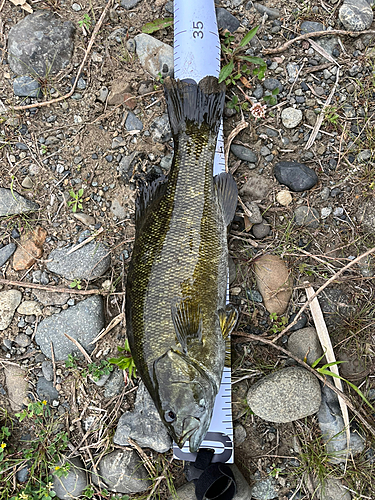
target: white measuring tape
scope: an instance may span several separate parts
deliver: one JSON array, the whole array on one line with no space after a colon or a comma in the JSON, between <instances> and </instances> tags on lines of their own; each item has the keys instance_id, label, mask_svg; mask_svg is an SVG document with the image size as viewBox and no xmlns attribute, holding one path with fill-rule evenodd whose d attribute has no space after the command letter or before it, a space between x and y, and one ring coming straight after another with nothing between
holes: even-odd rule
<instances>
[{"instance_id":1,"label":"white measuring tape","mask_svg":"<svg viewBox=\"0 0 375 500\"><path fill-rule=\"evenodd\" d=\"M174 0L174 77L181 80L186 79L193 79L198 83L203 77L210 75L218 77L220 72L220 56L221 50L218 32L214 0ZM207 435L201 444L201 448L213 448L215 452L212 462L222 462L233 463L234 459L233 448L233 431L231 401L231 367L224 367L220 389L215 401L213 415ZM221 123L217 141L214 165L214 176L225 171L223 128ZM181 449L174 443L173 448L175 457L182 460L195 461L197 453L190 453L188 443Z\"/></svg>"}]
</instances>

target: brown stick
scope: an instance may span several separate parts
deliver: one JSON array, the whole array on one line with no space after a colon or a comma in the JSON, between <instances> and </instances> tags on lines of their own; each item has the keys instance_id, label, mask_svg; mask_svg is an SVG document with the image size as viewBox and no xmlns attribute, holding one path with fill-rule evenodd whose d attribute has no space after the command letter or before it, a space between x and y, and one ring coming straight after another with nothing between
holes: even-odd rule
<instances>
[{"instance_id":1,"label":"brown stick","mask_svg":"<svg viewBox=\"0 0 375 500\"><path fill-rule=\"evenodd\" d=\"M289 40L282 45L278 47L271 49L263 49L263 54L270 54L277 53L285 51L289 47L295 42L316 36L328 36L340 34L343 35L355 35L359 36L363 34L375 34L375 31L371 30L368 30L357 32L342 30L332 30L328 31L318 31L301 35L291 40Z\"/></svg>"},{"instance_id":2,"label":"brown stick","mask_svg":"<svg viewBox=\"0 0 375 500\"><path fill-rule=\"evenodd\" d=\"M282 352L287 356L292 358L300 364L306 369L312 373L328 387L344 400L346 404L355 415L371 433L375 436L375 428L370 424L368 422L354 406L349 399L343 392L338 389L330 382L324 377L302 360L295 356L290 352L283 348L273 343L273 341L264 338L260 336L249 334L244 334L240 332L233 332L232 335L239 336L246 338L250 340L258 341L265 344L269 345Z\"/></svg>"},{"instance_id":3,"label":"brown stick","mask_svg":"<svg viewBox=\"0 0 375 500\"><path fill-rule=\"evenodd\" d=\"M100 294L106 294L101 290L97 289L87 290L79 290L68 288L56 287L26 282L9 280L4 279L0 277L0 283L12 286L17 286L27 288L33 288L47 291L57 293L65 293L85 295Z\"/></svg>"},{"instance_id":4,"label":"brown stick","mask_svg":"<svg viewBox=\"0 0 375 500\"><path fill-rule=\"evenodd\" d=\"M111 6L112 6L113 0L109 0L103 11L99 20L94 29L87 48L84 55L82 62L77 72L77 75L70 91L66 94L57 98L47 101L28 105L11 107L2 112L8 113L15 111L20 111L28 109L43 107L63 101L72 96L76 88L77 83L92 47L94 43L96 37L102 25L106 15Z\"/></svg>"}]
</instances>

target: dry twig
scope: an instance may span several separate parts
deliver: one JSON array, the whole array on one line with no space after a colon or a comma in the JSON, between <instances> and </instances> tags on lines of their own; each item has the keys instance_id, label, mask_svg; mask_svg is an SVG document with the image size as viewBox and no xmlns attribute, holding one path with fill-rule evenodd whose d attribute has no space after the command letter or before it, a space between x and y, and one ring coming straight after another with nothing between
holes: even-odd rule
<instances>
[{"instance_id":1,"label":"dry twig","mask_svg":"<svg viewBox=\"0 0 375 500\"><path fill-rule=\"evenodd\" d=\"M75 339L68 334L66 333L63 334L70 340L70 341L76 345L76 346L80 351L88 362L91 364L92 362L91 358L85 350L76 339Z\"/></svg>"}]
</instances>

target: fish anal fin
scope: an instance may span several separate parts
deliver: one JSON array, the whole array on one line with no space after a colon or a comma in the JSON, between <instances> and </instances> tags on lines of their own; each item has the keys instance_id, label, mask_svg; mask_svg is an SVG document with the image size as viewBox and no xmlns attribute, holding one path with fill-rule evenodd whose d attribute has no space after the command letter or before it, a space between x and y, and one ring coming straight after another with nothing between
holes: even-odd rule
<instances>
[{"instance_id":1,"label":"fish anal fin","mask_svg":"<svg viewBox=\"0 0 375 500\"><path fill-rule=\"evenodd\" d=\"M230 224L234 217L236 208L237 206L238 192L236 183L233 177L230 173L224 172L214 177L215 184L217 188L217 193L219 201L223 211L224 220L226 225Z\"/></svg>"},{"instance_id":2,"label":"fish anal fin","mask_svg":"<svg viewBox=\"0 0 375 500\"><path fill-rule=\"evenodd\" d=\"M138 195L136 199L135 206L136 222L141 223L145 218L147 211L148 207L154 202L159 200L165 193L168 179L165 175L162 175L148 185L142 184L139 189Z\"/></svg>"},{"instance_id":3,"label":"fish anal fin","mask_svg":"<svg viewBox=\"0 0 375 500\"><path fill-rule=\"evenodd\" d=\"M218 314L223 337L225 342L226 351L225 360L225 366L230 368L231 364L231 342L230 335L234 328L237 322L238 318L238 311L231 305L227 305L225 309L219 309Z\"/></svg>"},{"instance_id":4,"label":"fish anal fin","mask_svg":"<svg viewBox=\"0 0 375 500\"><path fill-rule=\"evenodd\" d=\"M187 353L190 345L195 341L202 342L202 317L199 305L193 303L191 299L187 298L171 305L172 318L178 342L180 343L184 352Z\"/></svg>"}]
</instances>

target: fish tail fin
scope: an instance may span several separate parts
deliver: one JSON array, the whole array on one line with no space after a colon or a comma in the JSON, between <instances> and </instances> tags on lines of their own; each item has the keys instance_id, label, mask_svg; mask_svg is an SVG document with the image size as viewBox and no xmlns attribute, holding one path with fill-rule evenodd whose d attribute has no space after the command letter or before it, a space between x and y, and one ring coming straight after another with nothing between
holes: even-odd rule
<instances>
[{"instance_id":1,"label":"fish tail fin","mask_svg":"<svg viewBox=\"0 0 375 500\"><path fill-rule=\"evenodd\" d=\"M186 130L187 122L191 122L199 127L204 123L208 125L210 130L217 134L220 125L224 107L225 93L225 83L219 84L217 78L212 76L207 76L200 81L198 85L195 81L183 81L166 78L164 88L164 92L166 100L169 119L173 135L175 136Z\"/></svg>"}]
</instances>

